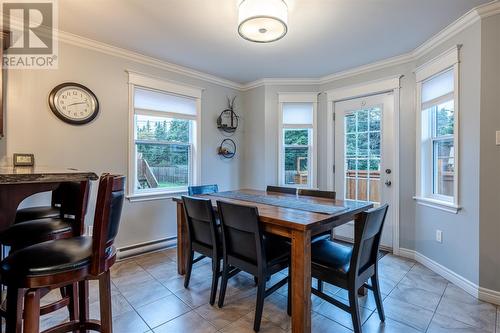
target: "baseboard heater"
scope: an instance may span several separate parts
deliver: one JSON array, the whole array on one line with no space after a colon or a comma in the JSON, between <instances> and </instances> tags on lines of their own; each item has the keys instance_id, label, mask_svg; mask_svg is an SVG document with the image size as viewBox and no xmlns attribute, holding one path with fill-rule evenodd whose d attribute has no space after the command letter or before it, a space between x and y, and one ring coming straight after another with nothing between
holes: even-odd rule
<instances>
[{"instance_id":1,"label":"baseboard heater","mask_svg":"<svg viewBox=\"0 0 500 333\"><path fill-rule=\"evenodd\" d=\"M169 237L151 241L132 245L123 247L117 249L117 259L120 260L145 253L152 252L171 247L176 246L177 242L177 237L173 236L174 237Z\"/></svg>"}]
</instances>

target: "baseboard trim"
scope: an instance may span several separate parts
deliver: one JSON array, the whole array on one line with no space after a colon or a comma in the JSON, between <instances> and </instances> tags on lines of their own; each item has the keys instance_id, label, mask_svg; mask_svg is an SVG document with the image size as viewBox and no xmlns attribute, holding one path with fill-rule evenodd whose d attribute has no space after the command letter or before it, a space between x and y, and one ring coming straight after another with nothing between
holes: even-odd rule
<instances>
[{"instance_id":1,"label":"baseboard trim","mask_svg":"<svg viewBox=\"0 0 500 333\"><path fill-rule=\"evenodd\" d=\"M117 259L120 260L145 253L152 252L171 247L175 246L177 243L177 237L169 237L147 242L132 245L123 247L117 249Z\"/></svg>"},{"instance_id":2,"label":"baseboard trim","mask_svg":"<svg viewBox=\"0 0 500 333\"><path fill-rule=\"evenodd\" d=\"M480 300L498 305L500 305L500 292L493 290L481 287L460 275L446 267L427 257L416 251L403 248L399 248L399 255L406 258L414 260L425 266L437 274L441 275L441 276L462 289L466 292Z\"/></svg>"}]
</instances>

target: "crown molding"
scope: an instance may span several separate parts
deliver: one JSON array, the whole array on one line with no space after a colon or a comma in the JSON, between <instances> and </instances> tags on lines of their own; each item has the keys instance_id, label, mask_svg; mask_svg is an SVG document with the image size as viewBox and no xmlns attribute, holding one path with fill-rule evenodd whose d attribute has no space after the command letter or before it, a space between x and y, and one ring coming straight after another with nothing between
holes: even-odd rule
<instances>
[{"instance_id":1,"label":"crown molding","mask_svg":"<svg viewBox=\"0 0 500 333\"><path fill-rule=\"evenodd\" d=\"M494 0L494 1L475 7L419 46L412 51L407 53L350 69L325 76L316 79L312 78L304 79L280 79L276 78L272 79L268 78L258 80L242 85L242 90L249 90L267 84L277 84L277 82L282 85L298 85L308 81L312 84L326 84L346 78L374 71L415 61L427 54L442 43L452 37L484 18L500 14L500 0Z\"/></svg>"},{"instance_id":2,"label":"crown molding","mask_svg":"<svg viewBox=\"0 0 500 333\"><path fill-rule=\"evenodd\" d=\"M164 70L184 75L193 78L213 83L222 86L234 89L241 90L242 86L241 84L209 74L161 60L132 51L107 44L63 31L59 30L58 34L58 38L60 42L101 52L109 55L121 57L121 58L152 66Z\"/></svg>"},{"instance_id":3,"label":"crown molding","mask_svg":"<svg viewBox=\"0 0 500 333\"><path fill-rule=\"evenodd\" d=\"M229 88L244 91L267 85L317 85L326 84L346 78L394 66L400 65L414 61L423 56L448 39L480 20L500 13L500 0L495 0L489 3L476 7L465 14L409 53L400 55L332 74L317 78L265 78L243 84L165 61L136 52L110 45L60 30L57 31L59 41L64 43L97 51L110 55L148 65L164 70L180 74Z\"/></svg>"}]
</instances>

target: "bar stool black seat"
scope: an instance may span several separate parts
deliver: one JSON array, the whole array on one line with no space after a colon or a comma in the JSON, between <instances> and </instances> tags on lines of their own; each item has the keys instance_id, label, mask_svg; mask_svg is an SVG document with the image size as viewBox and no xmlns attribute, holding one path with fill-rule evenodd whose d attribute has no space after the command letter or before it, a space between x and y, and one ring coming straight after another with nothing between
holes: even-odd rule
<instances>
[{"instance_id":1,"label":"bar stool black seat","mask_svg":"<svg viewBox=\"0 0 500 333\"><path fill-rule=\"evenodd\" d=\"M65 185L61 185L51 193L51 206L30 207L17 210L16 214L15 223L27 221L44 218L56 218L61 216L61 204L62 200L63 192L66 186Z\"/></svg>"},{"instance_id":2,"label":"bar stool black seat","mask_svg":"<svg viewBox=\"0 0 500 333\"><path fill-rule=\"evenodd\" d=\"M222 252L221 229L217 222L211 201L210 199L200 198L196 197L182 196L188 228L188 252L187 263L184 287L188 288L192 271L193 265L206 257L212 258L212 283L209 303L213 306L216 297L218 282L221 275L220 264L222 257ZM198 252L202 255L194 259L194 252Z\"/></svg>"},{"instance_id":3,"label":"bar stool black seat","mask_svg":"<svg viewBox=\"0 0 500 333\"><path fill-rule=\"evenodd\" d=\"M22 325L24 333L38 333L40 317L40 296L43 291L73 284L78 283L78 318L49 329L44 332L66 332L92 330L107 333L112 333L111 291L110 268L114 263L116 258L116 251L113 244L118 231L123 202L125 177L106 174L100 177L94 224L94 232L92 236L81 236L68 239L52 240L21 249L12 253L0 263L0 272L2 283L7 286L7 309L6 332L19 332ZM86 280L99 279L100 311L100 321L88 320L88 286ZM19 302L19 294L24 300L24 308Z\"/></svg>"},{"instance_id":4,"label":"bar stool black seat","mask_svg":"<svg viewBox=\"0 0 500 333\"><path fill-rule=\"evenodd\" d=\"M257 277L257 298L254 322L254 331L259 331L264 303L264 299L290 281L288 276L266 290L266 281L268 277L290 266L290 245L276 237L265 237L260 224L258 211L256 207L252 207L217 201L219 215L221 220L223 239L223 269L221 287L218 305L223 308L228 279L240 271L244 271ZM291 315L291 288L288 288L288 314Z\"/></svg>"},{"instance_id":5,"label":"bar stool black seat","mask_svg":"<svg viewBox=\"0 0 500 333\"><path fill-rule=\"evenodd\" d=\"M378 256L380 241L387 212L388 205L384 205L378 208L363 212L355 222L355 235L354 246L346 246L327 240L321 240L312 244L311 248L312 276L320 281L318 289L312 288L313 294L351 314L354 332L361 333L361 324L357 292L363 286L373 291L379 317L381 321L385 320L384 312L378 278ZM349 306L322 292L323 281L348 290ZM371 285L365 283L370 279Z\"/></svg>"},{"instance_id":6,"label":"bar stool black seat","mask_svg":"<svg viewBox=\"0 0 500 333\"><path fill-rule=\"evenodd\" d=\"M82 230L81 222L86 213L89 191L90 187L88 181L84 187L78 182L63 183L58 189L60 196L60 201L61 205L58 217L51 217L39 218L32 220L19 221L0 233L0 245L11 247L11 251L15 251L24 247L51 240L71 237L80 234ZM21 215L26 217L27 215Z\"/></svg>"}]
</instances>

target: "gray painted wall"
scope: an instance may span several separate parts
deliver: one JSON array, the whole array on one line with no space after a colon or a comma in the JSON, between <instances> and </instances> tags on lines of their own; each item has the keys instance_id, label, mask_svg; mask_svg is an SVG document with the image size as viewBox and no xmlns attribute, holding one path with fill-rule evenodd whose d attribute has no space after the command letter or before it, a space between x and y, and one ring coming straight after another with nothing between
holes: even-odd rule
<instances>
[{"instance_id":1,"label":"gray painted wall","mask_svg":"<svg viewBox=\"0 0 500 333\"><path fill-rule=\"evenodd\" d=\"M239 95L237 91L199 80L194 79L139 63L95 51L61 43L59 50L59 70L8 70L7 94L6 137L0 140L0 152L3 164L11 162L13 152L25 152L34 153L38 165L69 167L93 171L99 174L103 172L127 173L128 145L128 76L125 70L129 69L163 78L204 88L202 96L202 162L201 179L203 183L218 183L222 190L240 188L239 182L241 158L239 154L233 160L221 159L216 153L216 148L224 137L216 127L216 118L227 105L226 96ZM169 198L161 200L131 203L127 200L124 206L123 220L117 240L117 246L121 247L159 239L176 235L176 213L175 206ZM71 126L62 122L52 114L47 105L48 94L55 85L68 81L74 81L87 85L98 97L102 108L97 119L90 124L82 126ZM94 208L92 204L86 222L91 223ZM235 135L235 141L241 146L242 131ZM95 199L96 186L93 187L93 199ZM241 112L241 105L236 111Z\"/></svg>"},{"instance_id":2,"label":"gray painted wall","mask_svg":"<svg viewBox=\"0 0 500 333\"><path fill-rule=\"evenodd\" d=\"M266 99L259 104L265 103L265 118L266 138L265 143L258 139L244 141L244 146L261 144L260 148L252 147L259 152L265 151L265 169L256 175L258 179L246 178L245 184L261 188L266 185L261 181L264 174L268 184L276 183L278 166L277 151L277 136L278 92L311 91L324 92L328 90L404 74L401 80L400 101L400 158L399 162L400 174L400 247L417 251L475 283L479 283L479 131L481 48L481 23L478 22L440 45L431 52L415 62L390 67L339 80L319 86L295 85L286 86L266 85L264 97L262 93L262 87L257 88L261 93L257 97L252 89L243 95ZM413 198L415 194L416 137L415 120L415 77L413 72L416 67L456 44L463 44L461 52L461 83L460 94L461 98L460 149L460 204L463 208L457 215L416 204ZM326 137L327 129L327 110L326 97L324 93L319 96L318 115L318 187L325 189L327 185L327 175L326 160L328 145ZM262 117L262 113L256 114L245 108L245 116L247 121L253 117ZM435 242L436 229L443 230L443 243ZM244 161L245 165L252 156L246 154Z\"/></svg>"},{"instance_id":3,"label":"gray painted wall","mask_svg":"<svg viewBox=\"0 0 500 333\"><path fill-rule=\"evenodd\" d=\"M500 130L500 15L485 18L482 22L481 41L481 91L480 140L481 144L480 157L480 269L479 283L483 287L495 290L500 290L500 216L499 212L500 202L500 176L499 172L500 162L500 147L495 145L495 131Z\"/></svg>"}]
</instances>

